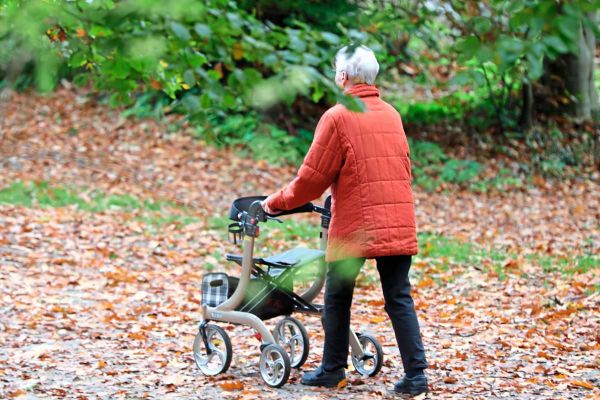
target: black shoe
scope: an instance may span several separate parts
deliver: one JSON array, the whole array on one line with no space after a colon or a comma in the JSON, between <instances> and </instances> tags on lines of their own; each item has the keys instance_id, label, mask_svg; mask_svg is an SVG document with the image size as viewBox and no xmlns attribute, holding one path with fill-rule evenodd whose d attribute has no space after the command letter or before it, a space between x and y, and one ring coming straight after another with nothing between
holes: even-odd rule
<instances>
[{"instance_id":1,"label":"black shoe","mask_svg":"<svg viewBox=\"0 0 600 400\"><path fill-rule=\"evenodd\" d=\"M396 393L416 395L423 393L428 392L428 384L427 379L424 374L420 374L410 378L405 376L403 379L395 384L394 389Z\"/></svg>"},{"instance_id":2,"label":"black shoe","mask_svg":"<svg viewBox=\"0 0 600 400\"><path fill-rule=\"evenodd\" d=\"M301 383L304 385L313 386L336 387L341 381L345 379L345 374L344 367L334 371L325 371L321 364L316 370L304 373L302 377Z\"/></svg>"}]
</instances>

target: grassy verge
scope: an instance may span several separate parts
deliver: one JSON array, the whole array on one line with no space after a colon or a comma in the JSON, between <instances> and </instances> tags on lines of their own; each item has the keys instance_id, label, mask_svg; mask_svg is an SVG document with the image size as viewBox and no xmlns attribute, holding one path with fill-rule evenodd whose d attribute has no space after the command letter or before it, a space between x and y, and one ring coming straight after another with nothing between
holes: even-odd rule
<instances>
[{"instance_id":1,"label":"grassy verge","mask_svg":"<svg viewBox=\"0 0 600 400\"><path fill-rule=\"evenodd\" d=\"M141 221L152 227L160 227L168 225L184 225L198 221L188 211L168 201L156 200L142 200L127 194L121 195L109 194L93 189L51 185L47 182L25 182L17 181L0 191L0 204L9 204L30 207L50 207L54 208L65 207L75 207L80 210L91 212L101 212L116 211L134 213L138 214L132 219Z\"/></svg>"},{"instance_id":2,"label":"grassy verge","mask_svg":"<svg viewBox=\"0 0 600 400\"><path fill-rule=\"evenodd\" d=\"M434 269L441 272L448 272L454 264L466 267L471 267L494 272L500 280L504 280L508 271L518 272L521 264L528 263L540 267L542 272L548 273L561 272L566 275L570 275L587 272L592 269L598 269L600 265L600 256L592 254L575 255L571 257L567 257L535 253L523 256L517 253L495 248L488 248L480 245L430 233L424 232L418 235L420 250L419 254L415 257L415 262L424 261ZM268 234L267 238L294 243L314 244L318 239L320 227L317 220L313 223L288 219L280 227L274 222L269 222L270 227L262 232ZM210 220L209 225L211 229L226 231L227 225L231 222L225 217L215 217ZM270 249L267 244L266 249Z\"/></svg>"}]
</instances>

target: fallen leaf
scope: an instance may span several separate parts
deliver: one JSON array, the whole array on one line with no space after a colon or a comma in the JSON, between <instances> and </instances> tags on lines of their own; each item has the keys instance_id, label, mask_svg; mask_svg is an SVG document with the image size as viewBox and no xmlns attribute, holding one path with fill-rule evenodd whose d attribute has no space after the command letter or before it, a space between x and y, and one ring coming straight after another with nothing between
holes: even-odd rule
<instances>
[{"instance_id":1,"label":"fallen leaf","mask_svg":"<svg viewBox=\"0 0 600 400\"><path fill-rule=\"evenodd\" d=\"M453 377L448 376L443 379L444 383L449 384L453 384L457 382L457 379Z\"/></svg>"},{"instance_id":2,"label":"fallen leaf","mask_svg":"<svg viewBox=\"0 0 600 400\"><path fill-rule=\"evenodd\" d=\"M337 385L337 388L340 389L346 386L348 382L348 380L349 379L345 378L344 379L340 381Z\"/></svg>"},{"instance_id":3,"label":"fallen leaf","mask_svg":"<svg viewBox=\"0 0 600 400\"><path fill-rule=\"evenodd\" d=\"M586 381L575 380L570 383L573 386L585 388L591 390L595 389L593 384Z\"/></svg>"},{"instance_id":4,"label":"fallen leaf","mask_svg":"<svg viewBox=\"0 0 600 400\"><path fill-rule=\"evenodd\" d=\"M241 390L244 388L244 384L240 381L227 381L219 384L219 385L223 390L228 391L232 391Z\"/></svg>"}]
</instances>

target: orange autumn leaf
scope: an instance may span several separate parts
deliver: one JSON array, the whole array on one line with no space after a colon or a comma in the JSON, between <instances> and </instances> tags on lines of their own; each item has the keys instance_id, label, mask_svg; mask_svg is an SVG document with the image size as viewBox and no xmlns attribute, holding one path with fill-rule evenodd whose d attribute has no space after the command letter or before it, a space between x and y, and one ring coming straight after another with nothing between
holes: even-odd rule
<instances>
[{"instance_id":1,"label":"orange autumn leaf","mask_svg":"<svg viewBox=\"0 0 600 400\"><path fill-rule=\"evenodd\" d=\"M386 319L386 317L382 316L374 316L370 318L370 322L373 323L380 323L385 321Z\"/></svg>"},{"instance_id":2,"label":"orange autumn leaf","mask_svg":"<svg viewBox=\"0 0 600 400\"><path fill-rule=\"evenodd\" d=\"M77 37L81 38L86 36L87 33L86 30L80 27L78 29L77 27L76 33Z\"/></svg>"},{"instance_id":3,"label":"orange autumn leaf","mask_svg":"<svg viewBox=\"0 0 600 400\"><path fill-rule=\"evenodd\" d=\"M433 285L434 281L429 277L424 277L417 285L417 287L421 288L425 288Z\"/></svg>"},{"instance_id":4,"label":"orange autumn leaf","mask_svg":"<svg viewBox=\"0 0 600 400\"><path fill-rule=\"evenodd\" d=\"M155 90L161 90L162 88L162 84L158 81L153 78L151 78L150 81L150 86Z\"/></svg>"},{"instance_id":5,"label":"orange autumn leaf","mask_svg":"<svg viewBox=\"0 0 600 400\"><path fill-rule=\"evenodd\" d=\"M227 381L219 384L221 385L220 386L223 390L230 391L242 390L244 387L243 383L240 381Z\"/></svg>"},{"instance_id":6,"label":"orange autumn leaf","mask_svg":"<svg viewBox=\"0 0 600 400\"><path fill-rule=\"evenodd\" d=\"M587 389L592 390L594 389L594 385L593 384L586 381L575 380L570 383L572 386L581 387Z\"/></svg>"},{"instance_id":7,"label":"orange autumn leaf","mask_svg":"<svg viewBox=\"0 0 600 400\"><path fill-rule=\"evenodd\" d=\"M132 332L128 334L128 336L129 338L135 340L146 340L146 336L139 332Z\"/></svg>"},{"instance_id":8,"label":"orange autumn leaf","mask_svg":"<svg viewBox=\"0 0 600 400\"><path fill-rule=\"evenodd\" d=\"M242 391L242 395L257 395L261 393L261 390L257 388L248 388L250 389L245 389Z\"/></svg>"},{"instance_id":9,"label":"orange autumn leaf","mask_svg":"<svg viewBox=\"0 0 600 400\"><path fill-rule=\"evenodd\" d=\"M458 300L454 297L452 297L446 300L446 304L453 305L453 304L457 304Z\"/></svg>"},{"instance_id":10,"label":"orange autumn leaf","mask_svg":"<svg viewBox=\"0 0 600 400\"><path fill-rule=\"evenodd\" d=\"M506 261L504 265L504 268L517 268L519 265L519 261L515 259L511 259L511 260Z\"/></svg>"},{"instance_id":11,"label":"orange autumn leaf","mask_svg":"<svg viewBox=\"0 0 600 400\"><path fill-rule=\"evenodd\" d=\"M449 384L453 384L457 382L457 378L452 377L448 376L444 378L444 383Z\"/></svg>"},{"instance_id":12,"label":"orange autumn leaf","mask_svg":"<svg viewBox=\"0 0 600 400\"><path fill-rule=\"evenodd\" d=\"M547 338L546 341L553 346L561 350L566 351L571 351L572 349L562 343L552 339Z\"/></svg>"},{"instance_id":13,"label":"orange autumn leaf","mask_svg":"<svg viewBox=\"0 0 600 400\"><path fill-rule=\"evenodd\" d=\"M337 388L340 389L346 386L348 382L348 380L349 379L345 378L344 379L340 381L337 385Z\"/></svg>"},{"instance_id":14,"label":"orange autumn leaf","mask_svg":"<svg viewBox=\"0 0 600 400\"><path fill-rule=\"evenodd\" d=\"M21 389L17 389L17 390L10 392L7 394L8 398L15 398L20 397L26 395L26 393L25 391Z\"/></svg>"}]
</instances>

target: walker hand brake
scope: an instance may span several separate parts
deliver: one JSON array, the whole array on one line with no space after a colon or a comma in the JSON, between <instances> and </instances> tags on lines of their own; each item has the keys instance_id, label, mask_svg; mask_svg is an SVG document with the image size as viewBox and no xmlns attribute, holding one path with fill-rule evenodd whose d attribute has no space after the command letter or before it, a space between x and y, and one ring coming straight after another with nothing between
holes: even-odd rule
<instances>
[{"instance_id":1,"label":"walker hand brake","mask_svg":"<svg viewBox=\"0 0 600 400\"><path fill-rule=\"evenodd\" d=\"M276 221L280 223L283 223L283 221L275 217L272 217L267 215L267 217L266 215L267 220L272 220Z\"/></svg>"}]
</instances>

